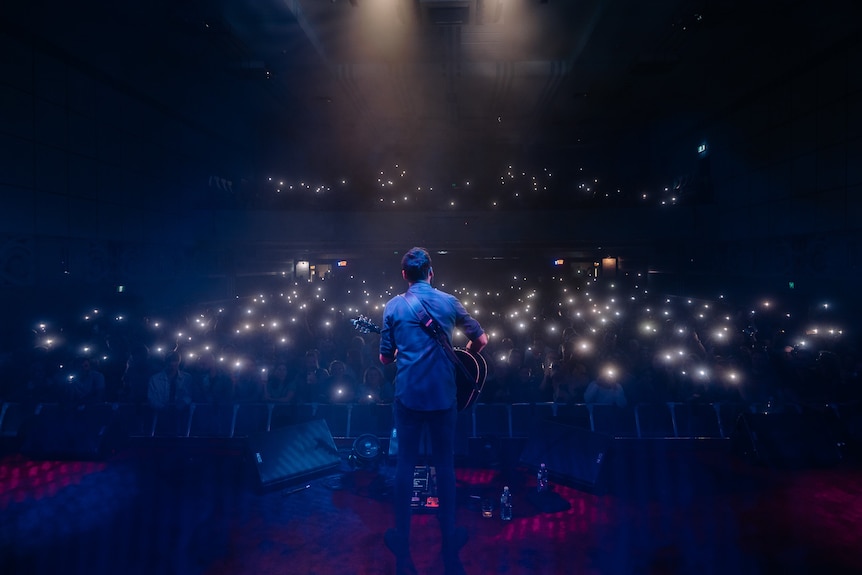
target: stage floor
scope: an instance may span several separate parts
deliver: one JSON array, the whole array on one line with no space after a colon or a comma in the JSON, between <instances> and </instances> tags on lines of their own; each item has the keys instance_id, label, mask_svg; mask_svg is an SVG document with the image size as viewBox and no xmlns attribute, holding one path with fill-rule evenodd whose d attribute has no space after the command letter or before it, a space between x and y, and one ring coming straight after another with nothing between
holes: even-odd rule
<instances>
[{"instance_id":1,"label":"stage floor","mask_svg":"<svg viewBox=\"0 0 862 575\"><path fill-rule=\"evenodd\" d=\"M616 440L602 467L598 490L588 490L558 483L552 487L566 509L552 512L538 507L529 495L535 483L531 470L514 465L486 466L464 460L458 468L459 520L471 536L461 555L468 574L661 574L862 573L862 555L857 547L862 533L862 467L854 456L826 469L781 469L755 465L734 455L726 440ZM389 494L393 469L387 463L378 469L353 469L345 459L341 467L317 479L262 492L256 488L256 470L240 444L156 442L129 446L104 462L31 461L14 452L0 458L0 572L7 574L276 574L393 574L395 561L383 544L383 533L392 523ZM436 516L432 513L415 513L411 541L419 573L442 574ZM480 500L496 500L505 483L514 492L514 519L510 522L481 516Z\"/></svg>"}]
</instances>

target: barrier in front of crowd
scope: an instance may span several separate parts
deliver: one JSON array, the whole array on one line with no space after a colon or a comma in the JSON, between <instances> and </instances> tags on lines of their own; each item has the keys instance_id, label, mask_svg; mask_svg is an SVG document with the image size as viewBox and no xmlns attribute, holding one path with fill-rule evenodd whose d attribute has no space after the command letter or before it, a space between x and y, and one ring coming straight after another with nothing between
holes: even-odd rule
<instances>
[{"instance_id":1,"label":"barrier in front of crowd","mask_svg":"<svg viewBox=\"0 0 862 575\"><path fill-rule=\"evenodd\" d=\"M325 419L334 438L355 438L367 433L384 439L390 436L393 424L391 404L368 404L196 403L183 410L157 410L145 405L121 403L74 406L47 403L27 404L10 402L0 405L0 437L15 438L27 422L36 417L50 418L52 412L71 409L104 411L109 406L122 433L134 438L221 438L230 439L241 438L317 418ZM549 419L619 438L630 439L664 438L669 439L728 439L740 414L757 413L761 406L754 404L724 403L683 403L670 402L640 404L624 407L595 404L521 403L477 403L458 414L457 432L461 439L487 437L510 438L527 438L537 421ZM844 410L859 410L856 405L825 404L818 407L840 418ZM801 406L791 405L785 409L801 410Z\"/></svg>"}]
</instances>

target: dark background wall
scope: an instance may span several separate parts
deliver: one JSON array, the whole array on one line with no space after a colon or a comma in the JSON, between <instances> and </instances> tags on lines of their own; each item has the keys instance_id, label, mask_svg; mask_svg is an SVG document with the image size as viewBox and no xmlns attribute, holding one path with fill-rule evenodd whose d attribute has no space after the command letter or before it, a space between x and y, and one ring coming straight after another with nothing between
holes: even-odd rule
<instances>
[{"instance_id":1,"label":"dark background wall","mask_svg":"<svg viewBox=\"0 0 862 575\"><path fill-rule=\"evenodd\" d=\"M209 88L223 91L217 101L189 89L188 98L202 101L179 112L145 92L100 73L98 68L29 37L11 32L0 35L3 69L0 84L0 294L18 310L62 304L86 293L115 293L118 285L146 301L164 303L232 296L239 277L280 273L299 259L382 258L391 265L392 252L416 243L453 252L548 257L559 254L597 260L606 255L619 257L624 270L652 271L655 284L670 291L713 289L787 290L791 281L800 294L832 293L854 300L862 267L862 74L862 44L846 41L808 58L775 81L751 90L735 88L728 104L687 118L655 118L649 129L639 131L612 162L621 174L649 160L651 173L676 177L676 184L696 189L698 201L676 205L613 206L494 212L414 212L233 209L212 199L226 194L223 172L255 174L255 121L242 121L231 109L249 105L244 85Z\"/></svg>"}]
</instances>

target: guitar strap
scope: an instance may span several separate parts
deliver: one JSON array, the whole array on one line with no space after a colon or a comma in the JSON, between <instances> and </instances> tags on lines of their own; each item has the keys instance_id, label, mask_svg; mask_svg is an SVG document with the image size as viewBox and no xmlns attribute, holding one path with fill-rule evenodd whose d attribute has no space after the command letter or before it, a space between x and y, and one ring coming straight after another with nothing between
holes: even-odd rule
<instances>
[{"instance_id":1,"label":"guitar strap","mask_svg":"<svg viewBox=\"0 0 862 575\"><path fill-rule=\"evenodd\" d=\"M411 308L422 326L441 346L450 360L468 381L472 382L475 390L480 391L476 378L472 376L464 365L457 357L447 336L441 328L439 323L430 315L421 300L414 294L408 291L401 295Z\"/></svg>"}]
</instances>

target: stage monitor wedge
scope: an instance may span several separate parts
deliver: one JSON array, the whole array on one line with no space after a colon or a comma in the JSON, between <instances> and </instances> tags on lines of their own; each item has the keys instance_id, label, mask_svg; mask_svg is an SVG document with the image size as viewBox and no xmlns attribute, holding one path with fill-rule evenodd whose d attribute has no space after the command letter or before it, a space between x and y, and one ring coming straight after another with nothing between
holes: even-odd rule
<instances>
[{"instance_id":1,"label":"stage monitor wedge","mask_svg":"<svg viewBox=\"0 0 862 575\"><path fill-rule=\"evenodd\" d=\"M592 492L603 490L600 484L602 467L606 462L613 443L613 437L576 426L548 420L538 420L521 454L520 462L528 466L533 470L538 469L541 463L545 463L553 480L568 484Z\"/></svg>"},{"instance_id":2,"label":"stage monitor wedge","mask_svg":"<svg viewBox=\"0 0 862 575\"><path fill-rule=\"evenodd\" d=\"M265 433L249 436L247 447L257 472L260 488L266 490L273 488L286 487L321 476L337 468L342 460L326 421L322 419L314 419L309 421L284 427Z\"/></svg>"}]
</instances>

